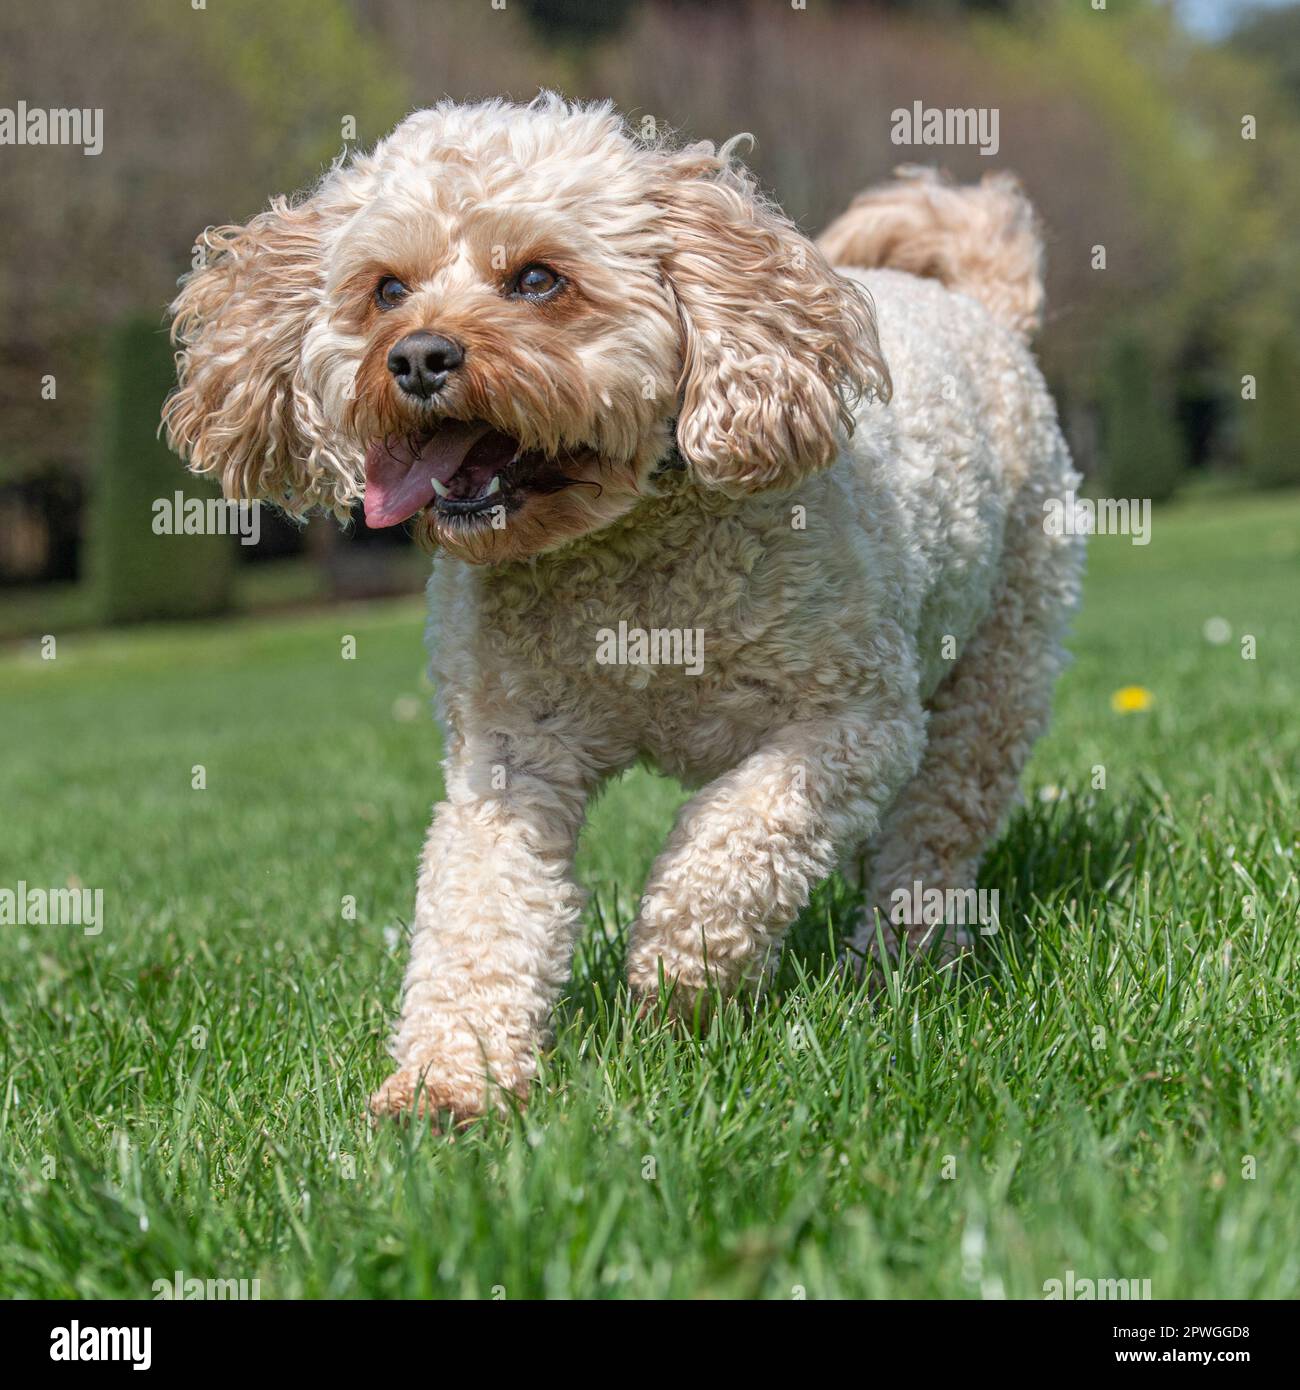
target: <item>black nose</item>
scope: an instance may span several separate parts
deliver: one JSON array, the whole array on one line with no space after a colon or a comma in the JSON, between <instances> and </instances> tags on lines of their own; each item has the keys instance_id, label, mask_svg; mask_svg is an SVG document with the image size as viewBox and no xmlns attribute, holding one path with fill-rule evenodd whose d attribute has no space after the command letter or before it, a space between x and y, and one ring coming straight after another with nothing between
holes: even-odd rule
<instances>
[{"instance_id":1,"label":"black nose","mask_svg":"<svg viewBox=\"0 0 1300 1390\"><path fill-rule=\"evenodd\" d=\"M449 373L461 365L465 356L463 348L451 339L428 331L419 331L404 336L391 350L387 359L387 367L401 390L425 400L443 387Z\"/></svg>"}]
</instances>

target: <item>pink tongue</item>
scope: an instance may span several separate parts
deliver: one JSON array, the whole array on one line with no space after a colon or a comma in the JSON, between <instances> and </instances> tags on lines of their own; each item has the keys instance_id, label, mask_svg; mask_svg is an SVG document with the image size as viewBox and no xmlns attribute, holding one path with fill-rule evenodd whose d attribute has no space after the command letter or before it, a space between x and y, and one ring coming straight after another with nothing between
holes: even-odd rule
<instances>
[{"instance_id":1,"label":"pink tongue","mask_svg":"<svg viewBox=\"0 0 1300 1390\"><path fill-rule=\"evenodd\" d=\"M454 476L470 450L492 427L481 421L448 421L413 450L407 437L395 436L373 443L366 454L366 486L364 500L364 515L368 526L377 529L399 524L423 509L435 496L434 481L445 485Z\"/></svg>"}]
</instances>

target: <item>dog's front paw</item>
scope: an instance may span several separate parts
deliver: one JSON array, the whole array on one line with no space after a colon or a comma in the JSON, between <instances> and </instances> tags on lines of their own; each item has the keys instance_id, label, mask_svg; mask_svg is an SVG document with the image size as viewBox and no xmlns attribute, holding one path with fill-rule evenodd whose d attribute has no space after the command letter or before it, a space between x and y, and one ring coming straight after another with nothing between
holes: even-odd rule
<instances>
[{"instance_id":1,"label":"dog's front paw","mask_svg":"<svg viewBox=\"0 0 1300 1390\"><path fill-rule=\"evenodd\" d=\"M393 1073L369 1098L368 1109L372 1118L428 1119L437 1130L443 1115L450 1115L453 1125L482 1113L482 1103L467 1093L449 1094L414 1069L402 1068Z\"/></svg>"},{"instance_id":2,"label":"dog's front paw","mask_svg":"<svg viewBox=\"0 0 1300 1390\"><path fill-rule=\"evenodd\" d=\"M525 1079L506 1089L488 1084L481 1078L451 1080L439 1074L435 1065L423 1067L405 1066L399 1068L369 1097L368 1110L374 1120L393 1118L426 1120L435 1131L462 1126L492 1111L503 1112L509 1108L511 1096L520 1104L526 1100L528 1084Z\"/></svg>"}]
</instances>

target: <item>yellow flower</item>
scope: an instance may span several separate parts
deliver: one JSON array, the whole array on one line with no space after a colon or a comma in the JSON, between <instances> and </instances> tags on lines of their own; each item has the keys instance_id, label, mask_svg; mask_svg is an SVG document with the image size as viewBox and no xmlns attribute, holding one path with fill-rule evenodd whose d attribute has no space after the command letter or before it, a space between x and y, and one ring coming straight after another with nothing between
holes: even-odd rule
<instances>
[{"instance_id":1,"label":"yellow flower","mask_svg":"<svg viewBox=\"0 0 1300 1390\"><path fill-rule=\"evenodd\" d=\"M1155 704L1155 698L1152 692L1144 687L1130 684L1117 690L1112 694L1110 702L1112 710L1117 713L1122 714L1147 711Z\"/></svg>"}]
</instances>

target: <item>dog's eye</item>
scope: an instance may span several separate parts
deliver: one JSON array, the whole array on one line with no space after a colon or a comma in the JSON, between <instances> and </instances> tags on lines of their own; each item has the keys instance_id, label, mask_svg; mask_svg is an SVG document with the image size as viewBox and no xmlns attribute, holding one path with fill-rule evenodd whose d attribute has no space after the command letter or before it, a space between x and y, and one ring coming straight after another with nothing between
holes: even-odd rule
<instances>
[{"instance_id":1,"label":"dog's eye","mask_svg":"<svg viewBox=\"0 0 1300 1390\"><path fill-rule=\"evenodd\" d=\"M374 297L376 305L382 309L388 309L394 307L409 294L408 288L397 278L390 276L381 279L375 291Z\"/></svg>"},{"instance_id":2,"label":"dog's eye","mask_svg":"<svg viewBox=\"0 0 1300 1390\"><path fill-rule=\"evenodd\" d=\"M533 263L526 266L515 276L511 291L512 295L531 300L541 300L550 298L560 289L563 283L562 277L550 267L540 263Z\"/></svg>"}]
</instances>

